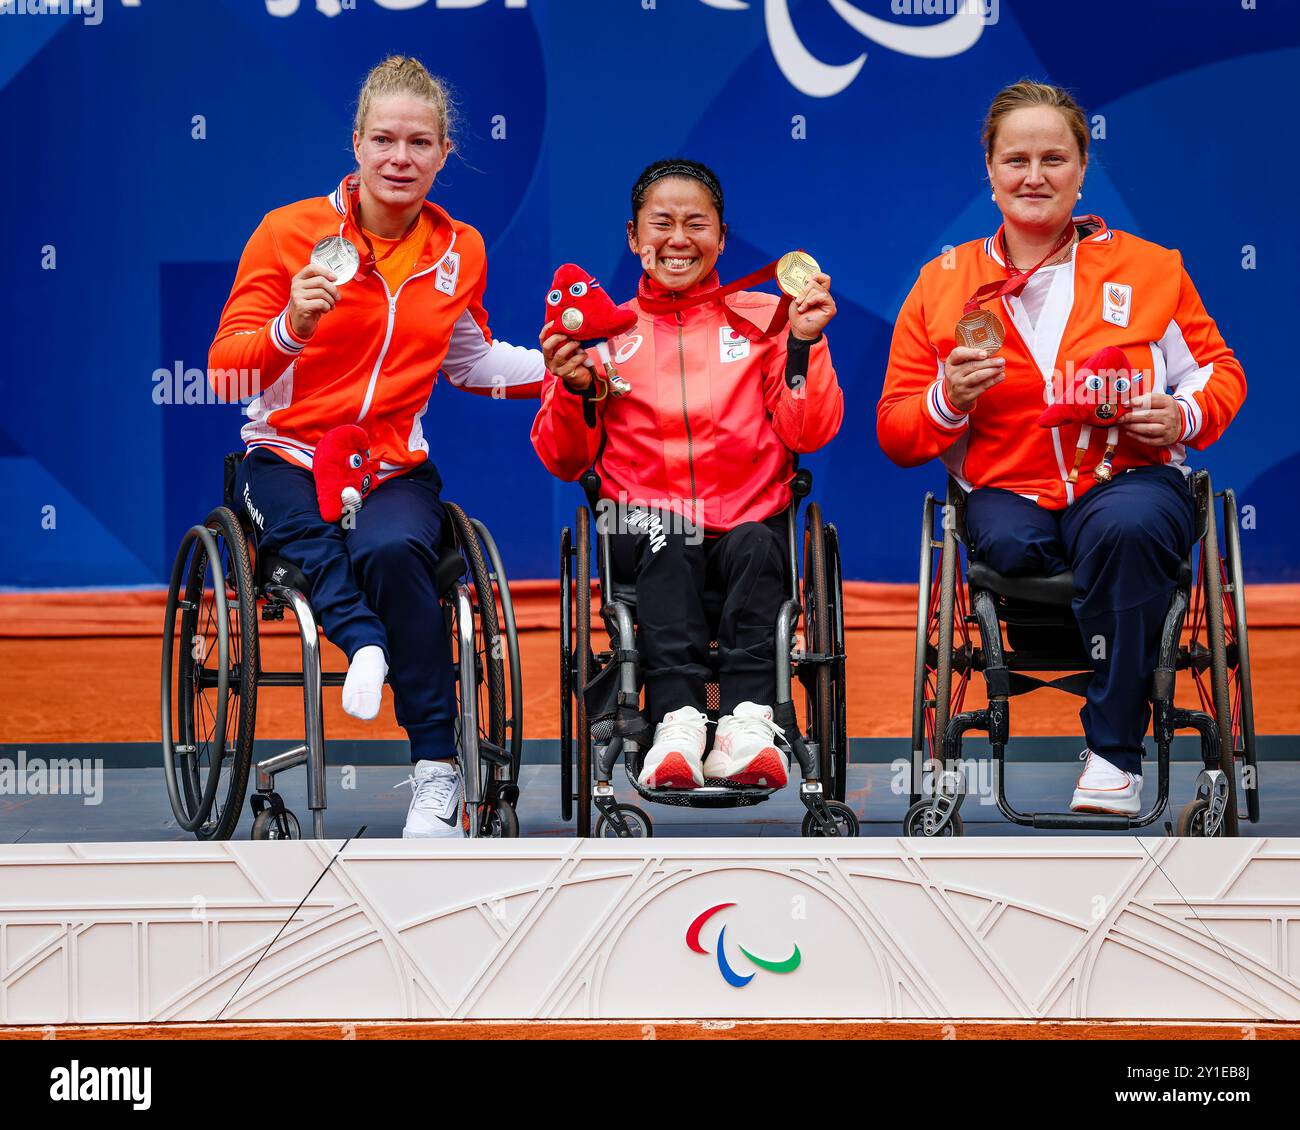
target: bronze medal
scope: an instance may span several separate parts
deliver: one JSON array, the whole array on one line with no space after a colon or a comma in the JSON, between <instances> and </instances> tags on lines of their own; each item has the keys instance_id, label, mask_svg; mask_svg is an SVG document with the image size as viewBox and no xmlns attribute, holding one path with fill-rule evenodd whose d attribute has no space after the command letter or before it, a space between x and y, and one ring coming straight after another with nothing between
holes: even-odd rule
<instances>
[{"instance_id":1,"label":"bronze medal","mask_svg":"<svg viewBox=\"0 0 1300 1130\"><path fill-rule=\"evenodd\" d=\"M808 284L813 281L815 275L820 274L820 267L812 257L803 251L791 251L783 255L777 263L775 276L780 289L792 298L799 298Z\"/></svg>"},{"instance_id":2,"label":"bronze medal","mask_svg":"<svg viewBox=\"0 0 1300 1130\"><path fill-rule=\"evenodd\" d=\"M1005 340L1005 332L1002 322L992 310L978 309L962 316L956 326L955 336L960 345L974 349L985 350L994 355L1001 347Z\"/></svg>"}]
</instances>

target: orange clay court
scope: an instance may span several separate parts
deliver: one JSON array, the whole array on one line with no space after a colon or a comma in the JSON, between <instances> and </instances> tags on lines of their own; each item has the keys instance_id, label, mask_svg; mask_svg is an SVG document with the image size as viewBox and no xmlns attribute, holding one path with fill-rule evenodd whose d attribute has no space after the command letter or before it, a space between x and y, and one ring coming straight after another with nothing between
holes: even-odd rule
<instances>
[{"instance_id":1,"label":"orange clay court","mask_svg":"<svg viewBox=\"0 0 1300 1130\"><path fill-rule=\"evenodd\" d=\"M158 677L165 592L160 589L119 592L59 592L0 594L0 669L5 673L7 708L0 716L0 743L159 741ZM910 734L915 604L915 586L845 582L848 671L848 733L853 737L902 737ZM1247 595L1257 733L1300 734L1300 585L1248 585ZM524 690L524 738L553 739L558 736L558 584L546 580L511 582L520 633ZM1017 699L1015 733L1026 736L1077 734L1078 699L1042 692ZM365 723L343 714L337 690L325 694L325 731L328 739L402 739L387 695L379 719ZM279 691L258 697L257 738L292 739L301 736L301 692ZM298 642L292 623L260 623L262 667L290 669L298 664ZM344 656L334 647L323 649L326 670L346 670ZM1179 680L1179 703L1194 708L1197 694L1190 679ZM972 680L968 703L984 705L982 680Z\"/></svg>"}]
</instances>

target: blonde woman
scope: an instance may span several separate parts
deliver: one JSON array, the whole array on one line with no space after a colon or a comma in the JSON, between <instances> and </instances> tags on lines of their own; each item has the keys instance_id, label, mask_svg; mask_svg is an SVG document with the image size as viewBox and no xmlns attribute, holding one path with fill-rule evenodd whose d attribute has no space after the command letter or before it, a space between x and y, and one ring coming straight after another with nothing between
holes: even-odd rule
<instances>
[{"instance_id":1,"label":"blonde woman","mask_svg":"<svg viewBox=\"0 0 1300 1130\"><path fill-rule=\"evenodd\" d=\"M255 527L258 547L298 565L310 583L311 602L327 636L349 656L343 708L363 720L377 715L386 676L392 684L396 716L410 740L415 786L404 837L462 837L463 787L456 763L454 676L435 589L434 566L445 514L440 501L441 480L428 451L438 423L424 418L438 370L458 387L485 394L537 397L545 369L540 352L492 341L485 310L486 252L481 233L426 199L453 149L448 91L417 59L393 56L373 68L361 89L352 138L357 167L331 193L280 207L263 218L246 247L209 356L210 372L260 370L262 393L250 406L242 437L248 447L235 488ZM315 445L323 433L342 424L358 424L367 432L379 482L352 529L326 522L319 513L311 470ZM314 246L331 238L335 271L311 259Z\"/></svg>"}]
</instances>

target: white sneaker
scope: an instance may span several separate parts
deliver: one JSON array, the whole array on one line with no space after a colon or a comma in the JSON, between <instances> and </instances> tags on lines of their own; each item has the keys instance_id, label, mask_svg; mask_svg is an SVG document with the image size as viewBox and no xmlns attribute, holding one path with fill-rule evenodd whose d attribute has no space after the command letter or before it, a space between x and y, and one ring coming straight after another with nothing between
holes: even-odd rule
<instances>
[{"instance_id":1,"label":"white sneaker","mask_svg":"<svg viewBox=\"0 0 1300 1130\"><path fill-rule=\"evenodd\" d=\"M1080 759L1085 761L1085 767L1078 780L1071 803L1071 811L1134 815L1141 811L1141 798L1142 776L1120 770L1105 758L1086 748L1080 755Z\"/></svg>"},{"instance_id":2,"label":"white sneaker","mask_svg":"<svg viewBox=\"0 0 1300 1130\"><path fill-rule=\"evenodd\" d=\"M774 722L771 708L750 702L743 702L737 705L734 713L719 719L713 748L704 764L704 776L711 779L723 779L731 783L781 788L788 783L787 760L774 743L776 736L785 734Z\"/></svg>"},{"instance_id":3,"label":"white sneaker","mask_svg":"<svg viewBox=\"0 0 1300 1130\"><path fill-rule=\"evenodd\" d=\"M667 714L656 728L654 741L644 760L638 783L644 788L674 788L689 789L704 786L702 761L707 735L708 716L689 706Z\"/></svg>"},{"instance_id":4,"label":"white sneaker","mask_svg":"<svg viewBox=\"0 0 1300 1130\"><path fill-rule=\"evenodd\" d=\"M416 763L413 776L403 783L413 783L414 790L402 838L464 838L466 834L463 821L463 789L459 768L454 762L422 760Z\"/></svg>"}]
</instances>

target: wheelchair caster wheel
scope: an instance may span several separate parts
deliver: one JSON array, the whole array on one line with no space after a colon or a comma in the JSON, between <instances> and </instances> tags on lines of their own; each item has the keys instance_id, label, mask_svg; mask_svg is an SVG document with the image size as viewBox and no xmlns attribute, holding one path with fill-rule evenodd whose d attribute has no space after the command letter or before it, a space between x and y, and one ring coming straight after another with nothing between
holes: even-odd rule
<instances>
[{"instance_id":1,"label":"wheelchair caster wheel","mask_svg":"<svg viewBox=\"0 0 1300 1130\"><path fill-rule=\"evenodd\" d=\"M827 800L825 806L839 837L852 838L859 836L859 822L855 812L846 804L837 801ZM801 831L802 837L826 837L826 832L816 820L813 813L809 810L804 817Z\"/></svg>"},{"instance_id":2,"label":"wheelchair caster wheel","mask_svg":"<svg viewBox=\"0 0 1300 1130\"><path fill-rule=\"evenodd\" d=\"M1207 832L1206 819L1209 809L1208 801L1198 798L1185 806L1181 811L1177 822L1176 833L1179 837L1200 838L1224 836L1224 821L1221 820L1215 832Z\"/></svg>"},{"instance_id":3,"label":"wheelchair caster wheel","mask_svg":"<svg viewBox=\"0 0 1300 1130\"><path fill-rule=\"evenodd\" d=\"M963 835L964 829L959 813L954 811L942 829L934 830L936 820L933 807L928 801L920 801L909 809L903 821L904 835L911 837L951 837Z\"/></svg>"},{"instance_id":4,"label":"wheelchair caster wheel","mask_svg":"<svg viewBox=\"0 0 1300 1130\"><path fill-rule=\"evenodd\" d=\"M614 805L614 810L624 821L630 834L628 838L650 838L654 835L650 817L642 810L632 805ZM598 819L594 832L594 838L620 838L620 831L602 814Z\"/></svg>"},{"instance_id":5,"label":"wheelchair caster wheel","mask_svg":"<svg viewBox=\"0 0 1300 1130\"><path fill-rule=\"evenodd\" d=\"M512 805L505 801L499 800L491 806L484 819L481 833L484 838L517 838L519 834L519 824L517 815Z\"/></svg>"},{"instance_id":6,"label":"wheelchair caster wheel","mask_svg":"<svg viewBox=\"0 0 1300 1130\"><path fill-rule=\"evenodd\" d=\"M301 839L301 831L299 823L294 814L286 809L277 813L274 809L267 807L255 816L251 832L251 840L276 840Z\"/></svg>"}]
</instances>

